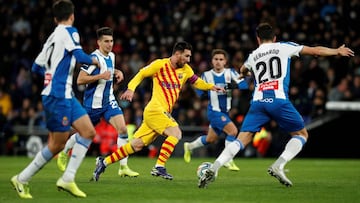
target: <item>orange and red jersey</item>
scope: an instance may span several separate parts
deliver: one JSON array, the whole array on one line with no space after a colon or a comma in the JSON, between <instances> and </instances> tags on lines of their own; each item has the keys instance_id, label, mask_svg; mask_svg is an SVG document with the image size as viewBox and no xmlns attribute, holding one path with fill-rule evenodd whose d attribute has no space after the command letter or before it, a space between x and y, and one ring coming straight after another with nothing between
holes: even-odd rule
<instances>
[{"instance_id":1,"label":"orange and red jersey","mask_svg":"<svg viewBox=\"0 0 360 203\"><path fill-rule=\"evenodd\" d=\"M203 90L210 90L215 84L207 83L200 78L196 75L194 73L191 67L187 63L181 68L176 68L171 65L170 58L165 58L163 59L158 59L154 61L150 64L141 69L128 84L128 89L135 91L136 88L141 82L145 77L152 77L153 81L153 86L152 97L145 109L150 110L152 109L161 110L167 112L171 112L175 103L179 97L181 89L188 80L194 87Z\"/></svg>"}]
</instances>

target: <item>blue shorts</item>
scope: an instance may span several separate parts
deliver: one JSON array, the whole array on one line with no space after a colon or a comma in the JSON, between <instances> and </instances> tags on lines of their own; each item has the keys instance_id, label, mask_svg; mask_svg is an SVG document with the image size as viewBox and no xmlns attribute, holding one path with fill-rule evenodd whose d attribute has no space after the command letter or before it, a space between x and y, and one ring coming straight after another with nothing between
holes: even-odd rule
<instances>
[{"instance_id":1,"label":"blue shorts","mask_svg":"<svg viewBox=\"0 0 360 203\"><path fill-rule=\"evenodd\" d=\"M212 111L208 110L208 119L210 123L210 127L213 128L217 135L220 136L222 133L224 128L228 123L232 122L227 113L220 112L214 111Z\"/></svg>"},{"instance_id":2,"label":"blue shorts","mask_svg":"<svg viewBox=\"0 0 360 203\"><path fill-rule=\"evenodd\" d=\"M101 118L104 117L105 120L109 123L110 118L117 115L122 115L123 113L122 109L119 107L117 102L115 101L111 101L110 104L107 105L102 108L100 108L94 109L89 107L85 107L85 109L87 112L90 118L92 123L94 126L98 124L99 123Z\"/></svg>"},{"instance_id":3,"label":"blue shorts","mask_svg":"<svg viewBox=\"0 0 360 203\"><path fill-rule=\"evenodd\" d=\"M46 126L50 132L65 132L70 130L72 123L84 115L86 115L86 111L81 105L79 101L75 98L68 99L62 98L58 98L51 96L42 96L42 101L45 112L46 118Z\"/></svg>"},{"instance_id":4,"label":"blue shorts","mask_svg":"<svg viewBox=\"0 0 360 203\"><path fill-rule=\"evenodd\" d=\"M246 115L242 124L241 128L241 132L259 132L264 125L270 121L274 120L282 130L288 133L298 131L304 128L304 123L303 119L299 113L293 105L289 100L270 98L266 98L260 101L253 101L250 106L249 110Z\"/></svg>"}]
</instances>

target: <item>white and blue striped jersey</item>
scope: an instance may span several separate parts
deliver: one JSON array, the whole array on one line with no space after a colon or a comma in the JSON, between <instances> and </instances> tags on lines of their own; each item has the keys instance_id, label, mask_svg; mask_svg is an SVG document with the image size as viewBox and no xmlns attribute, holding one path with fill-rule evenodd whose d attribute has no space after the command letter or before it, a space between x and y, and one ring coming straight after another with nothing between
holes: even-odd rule
<instances>
[{"instance_id":1,"label":"white and blue striped jersey","mask_svg":"<svg viewBox=\"0 0 360 203\"><path fill-rule=\"evenodd\" d=\"M262 44L255 50L250 54L244 65L247 68L253 73L255 86L253 94L253 101L257 101L266 98L288 99L288 94L290 78L290 64L292 56L299 56L299 52L302 50L303 46L292 42L277 42L275 43L266 43Z\"/></svg>"},{"instance_id":2,"label":"white and blue striped jersey","mask_svg":"<svg viewBox=\"0 0 360 203\"><path fill-rule=\"evenodd\" d=\"M59 98L72 98L73 96L72 84L73 80L73 73L76 63L76 59L73 53L77 50L82 50L80 43L80 38L78 32L76 28L71 26L59 24L52 33L47 40L42 49L42 50L35 60L36 64L45 69L45 73L44 88L41 95L52 96ZM91 58L86 58L87 62L91 62Z\"/></svg>"},{"instance_id":3,"label":"white and blue striped jersey","mask_svg":"<svg viewBox=\"0 0 360 203\"><path fill-rule=\"evenodd\" d=\"M201 77L203 80L209 83L212 83L220 87L225 87L233 81L235 81L239 88L240 89L248 89L248 87L247 82L243 79L239 79L239 73L237 72L232 68L225 68L222 72L218 73L217 73L212 69L203 73ZM209 102L208 107L208 111L214 111L227 113L231 108L231 104L232 96L231 90L228 89L225 93L213 91L208 91Z\"/></svg>"},{"instance_id":4,"label":"white and blue striped jersey","mask_svg":"<svg viewBox=\"0 0 360 203\"><path fill-rule=\"evenodd\" d=\"M115 67L115 56L113 52L109 52L108 56L103 55L97 48L91 55L97 58L100 64L100 68L94 65L89 65L91 66L85 65L80 68L86 72L90 75L96 75L103 72L107 71L111 71L111 78L108 80L101 79L95 82L86 85L86 89L84 93L84 97L83 104L86 107L94 109L101 108L105 106L110 104L111 101L115 101L115 97L113 93L113 78Z\"/></svg>"}]
</instances>

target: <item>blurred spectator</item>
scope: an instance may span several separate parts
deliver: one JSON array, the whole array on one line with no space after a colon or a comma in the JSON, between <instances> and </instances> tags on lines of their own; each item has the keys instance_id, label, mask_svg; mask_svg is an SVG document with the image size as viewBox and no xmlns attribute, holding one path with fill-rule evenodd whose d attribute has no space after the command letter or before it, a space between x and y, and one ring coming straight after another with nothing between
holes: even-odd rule
<instances>
[{"instance_id":1,"label":"blurred spectator","mask_svg":"<svg viewBox=\"0 0 360 203\"><path fill-rule=\"evenodd\" d=\"M349 85L348 80L347 78L343 78L335 87L331 88L329 93L328 96L328 100L331 101L339 101L350 100L351 98L351 93L349 89Z\"/></svg>"},{"instance_id":2,"label":"blurred spectator","mask_svg":"<svg viewBox=\"0 0 360 203\"><path fill-rule=\"evenodd\" d=\"M350 86L350 91L352 94L352 99L358 101L360 100L360 75L356 74L353 78L352 83Z\"/></svg>"},{"instance_id":3,"label":"blurred spectator","mask_svg":"<svg viewBox=\"0 0 360 203\"><path fill-rule=\"evenodd\" d=\"M2 115L6 118L12 110L12 103L10 95L2 88L0 88L0 107L1 111L0 111Z\"/></svg>"},{"instance_id":4,"label":"blurred spectator","mask_svg":"<svg viewBox=\"0 0 360 203\"><path fill-rule=\"evenodd\" d=\"M24 15L23 17L20 13L16 20L13 24L12 27L12 31L13 33L26 36L31 34L31 26L28 20L24 19Z\"/></svg>"},{"instance_id":5,"label":"blurred spectator","mask_svg":"<svg viewBox=\"0 0 360 203\"><path fill-rule=\"evenodd\" d=\"M316 58L312 58L307 68L302 75L303 78L305 83L309 85L313 83L317 83L312 85L315 86L319 87L325 85L327 81L327 78L324 70L319 66L318 61ZM309 86L308 86L308 88L312 88ZM313 82L310 82L311 81Z\"/></svg>"},{"instance_id":6,"label":"blurred spectator","mask_svg":"<svg viewBox=\"0 0 360 203\"><path fill-rule=\"evenodd\" d=\"M36 105L36 112L33 118L33 123L34 121L33 125L40 127L44 129L47 129L46 126L45 112L43 108L42 102L40 101L38 101Z\"/></svg>"},{"instance_id":7,"label":"blurred spectator","mask_svg":"<svg viewBox=\"0 0 360 203\"><path fill-rule=\"evenodd\" d=\"M319 88L317 89L316 90L314 96L312 100L312 108L310 114L310 118L311 120L320 116L323 115L326 111L325 104L326 106L326 93L323 89Z\"/></svg>"}]
</instances>

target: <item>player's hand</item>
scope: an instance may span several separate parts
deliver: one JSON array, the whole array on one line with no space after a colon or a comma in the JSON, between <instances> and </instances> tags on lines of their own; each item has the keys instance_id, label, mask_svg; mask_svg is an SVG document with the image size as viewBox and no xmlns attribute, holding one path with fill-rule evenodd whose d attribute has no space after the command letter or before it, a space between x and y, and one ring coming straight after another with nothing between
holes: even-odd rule
<instances>
[{"instance_id":1,"label":"player's hand","mask_svg":"<svg viewBox=\"0 0 360 203\"><path fill-rule=\"evenodd\" d=\"M131 102L133 98L134 92L131 90L127 89L120 97L120 100L126 100Z\"/></svg>"},{"instance_id":2,"label":"player's hand","mask_svg":"<svg viewBox=\"0 0 360 203\"><path fill-rule=\"evenodd\" d=\"M111 78L111 72L109 71L105 71L105 72L101 74L102 79L101 77L101 79L108 80Z\"/></svg>"},{"instance_id":3,"label":"player's hand","mask_svg":"<svg viewBox=\"0 0 360 203\"><path fill-rule=\"evenodd\" d=\"M211 90L213 91L225 93L226 92L225 88L216 86L217 85L214 85Z\"/></svg>"},{"instance_id":4,"label":"player's hand","mask_svg":"<svg viewBox=\"0 0 360 203\"><path fill-rule=\"evenodd\" d=\"M344 44L338 48L338 54L342 56L346 56L351 57L349 56L354 56L354 51L347 47L346 48Z\"/></svg>"},{"instance_id":5,"label":"player's hand","mask_svg":"<svg viewBox=\"0 0 360 203\"><path fill-rule=\"evenodd\" d=\"M117 84L124 80L124 77L123 72L117 69L115 69L114 76L116 80L116 82Z\"/></svg>"}]
</instances>

